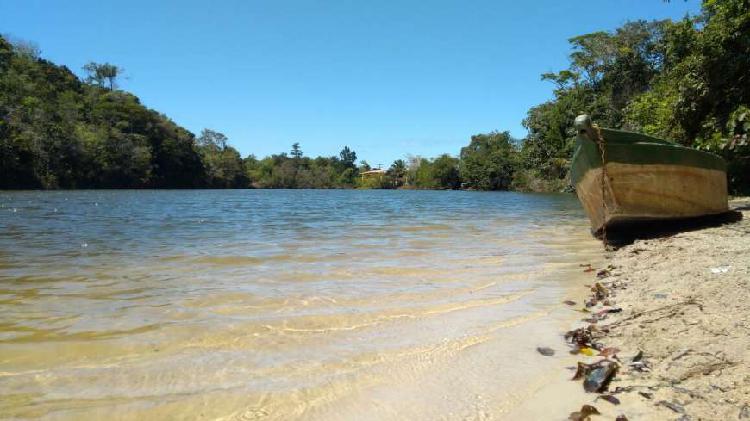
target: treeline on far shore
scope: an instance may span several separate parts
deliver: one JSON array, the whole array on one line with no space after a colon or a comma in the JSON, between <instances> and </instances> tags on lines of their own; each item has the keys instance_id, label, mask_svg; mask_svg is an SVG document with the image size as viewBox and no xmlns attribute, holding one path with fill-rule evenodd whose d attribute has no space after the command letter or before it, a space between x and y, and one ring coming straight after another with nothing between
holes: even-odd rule
<instances>
[{"instance_id":1,"label":"treeline on far shore","mask_svg":"<svg viewBox=\"0 0 750 421\"><path fill-rule=\"evenodd\" d=\"M611 32L598 32L572 37L569 68L541 75L553 85L553 99L529 109L523 123L529 134L523 139L513 139L507 131L474 135L457 155L445 154L431 159L412 155L376 172L351 149L344 146L338 156L310 158L304 155L298 142L287 151L264 158L242 157L221 132L205 129L197 136L161 114L142 105L136 96L116 88L122 69L109 63L85 65L83 78L40 57L39 50L34 44L0 37L0 189L33 188L395 188L560 191L569 188L569 169L575 136L573 121L578 114L586 113L603 126L642 132L722 155L727 161L731 193L750 194L750 72L750 0L703 0L701 14L675 22L670 20L629 22Z\"/></svg>"},{"instance_id":2,"label":"treeline on far shore","mask_svg":"<svg viewBox=\"0 0 750 421\"><path fill-rule=\"evenodd\" d=\"M289 153L282 153L261 159L250 156L243 161L250 186L260 188L367 188L388 189L403 188L426 189L448 189L473 188L486 190L497 189L508 189L512 180L512 169L508 163L515 146L511 135L506 132L473 136L470 145L462 149L459 159L446 153L431 159L415 156L395 160L388 168L374 169L365 161L357 161L356 152L347 147L343 148L338 156L312 158L304 156L299 143L293 144Z\"/></svg>"},{"instance_id":3,"label":"treeline on far shore","mask_svg":"<svg viewBox=\"0 0 750 421\"><path fill-rule=\"evenodd\" d=\"M158 112L144 107L137 97L116 87L122 68L108 63L90 63L83 67L86 76L80 78L67 68L41 58L39 49L33 43L0 37L0 189L117 188L394 188L455 189L468 182L479 189L508 189L511 173L504 163L515 146L508 132L475 136L460 160L447 154L433 159L415 157L396 161L384 173L366 174L372 168L364 161L358 161L356 152L345 145L338 156L312 158L304 156L299 143L293 144L291 150L260 159L252 155L243 159L225 135L206 128L197 136Z\"/></svg>"},{"instance_id":4,"label":"treeline on far shore","mask_svg":"<svg viewBox=\"0 0 750 421\"><path fill-rule=\"evenodd\" d=\"M41 58L39 48L32 43L0 37L0 189L113 188L390 188L402 187L425 188L457 188L461 186L458 159L446 154L434 159L416 158L395 161L385 174L360 175L372 169L365 161L358 161L356 152L345 146L338 156L312 158L304 156L298 142L289 151L258 159L253 154L243 159L224 134L206 128L197 136L158 112L144 107L137 97L116 87L122 68L108 63L90 63L84 66L85 77L80 78L67 68ZM487 142L497 138L505 149L511 148L509 134L479 135L483 142L476 151L481 156L482 147L498 148ZM499 177L494 169L486 168L481 176L487 178L479 184L485 188L507 188L507 182L490 179ZM469 156L471 169L479 165L479 158ZM479 173L474 168L466 174Z\"/></svg>"}]
</instances>

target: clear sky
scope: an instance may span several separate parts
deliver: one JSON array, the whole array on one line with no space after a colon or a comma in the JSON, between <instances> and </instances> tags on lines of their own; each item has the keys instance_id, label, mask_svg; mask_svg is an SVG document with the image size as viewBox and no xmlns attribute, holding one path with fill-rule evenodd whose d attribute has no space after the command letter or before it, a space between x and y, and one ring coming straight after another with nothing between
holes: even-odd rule
<instances>
[{"instance_id":1,"label":"clear sky","mask_svg":"<svg viewBox=\"0 0 750 421\"><path fill-rule=\"evenodd\" d=\"M197 134L205 126L225 133L244 156L251 153L261 156L286 151L293 142L300 142L305 155L335 155L347 144L371 164L387 164L408 154L434 156L446 152L456 155L472 134L506 129L519 138L526 134L520 123L529 107L551 98L552 85L539 79L541 73L566 68L570 37L599 30L611 30L629 20L675 18L699 11L699 1L619 0L560 1L438 0L236 0L147 0L110 1L44 0L0 0L0 32L38 43L44 57L79 73L86 61L109 62L124 67L127 74L120 87L137 94L145 105L160 111Z\"/></svg>"}]
</instances>

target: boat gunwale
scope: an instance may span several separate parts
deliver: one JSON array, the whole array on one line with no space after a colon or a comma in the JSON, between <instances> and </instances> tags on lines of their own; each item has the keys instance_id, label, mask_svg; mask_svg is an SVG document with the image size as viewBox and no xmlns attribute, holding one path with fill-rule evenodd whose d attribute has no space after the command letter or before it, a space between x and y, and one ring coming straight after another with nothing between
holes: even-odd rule
<instances>
[{"instance_id":1,"label":"boat gunwale","mask_svg":"<svg viewBox=\"0 0 750 421\"><path fill-rule=\"evenodd\" d=\"M719 156L709 152L687 147L643 134L601 127L600 131L607 147L607 161L625 164L642 165L662 165L691 167L715 170L726 172L726 162ZM571 181L575 187L588 171L602 166L601 157L598 144L591 139L585 130L577 135L576 144L571 162Z\"/></svg>"}]
</instances>

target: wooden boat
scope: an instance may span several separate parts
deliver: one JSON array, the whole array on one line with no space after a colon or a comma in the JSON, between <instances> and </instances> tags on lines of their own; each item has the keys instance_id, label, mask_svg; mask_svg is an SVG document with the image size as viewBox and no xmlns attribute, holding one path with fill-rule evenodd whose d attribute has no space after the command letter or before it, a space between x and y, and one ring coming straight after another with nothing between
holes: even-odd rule
<instances>
[{"instance_id":1,"label":"wooden boat","mask_svg":"<svg viewBox=\"0 0 750 421\"><path fill-rule=\"evenodd\" d=\"M591 222L592 231L596 236L613 228L622 228L648 221L672 220L720 214L728 211L726 165L722 158L714 154L685 147L646 135L598 127L592 124L589 116L581 115L576 118L577 139L571 167L572 181L580 201Z\"/></svg>"}]
</instances>

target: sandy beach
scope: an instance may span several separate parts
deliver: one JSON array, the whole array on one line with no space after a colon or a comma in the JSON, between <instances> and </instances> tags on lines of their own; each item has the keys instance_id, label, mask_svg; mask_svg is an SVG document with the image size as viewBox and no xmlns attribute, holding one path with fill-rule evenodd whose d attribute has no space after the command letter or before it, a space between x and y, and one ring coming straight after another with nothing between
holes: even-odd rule
<instances>
[{"instance_id":1,"label":"sandy beach","mask_svg":"<svg viewBox=\"0 0 750 421\"><path fill-rule=\"evenodd\" d=\"M601 414L591 419L613 419L623 415L630 420L717 420L750 419L750 275L750 199L735 199L730 206L744 215L742 221L654 239L640 240L607 254L606 267L590 269L592 290L597 289L597 283L604 288L596 304L588 307L583 320L575 328L594 326L591 343L597 348L615 350L618 370L605 393L589 393L576 404L571 398L571 411L578 411L583 404L594 405ZM593 356L578 355L578 360L590 365L603 359L598 350ZM603 394L615 398L602 399ZM578 304L574 309L584 312ZM594 294L585 298L590 302ZM577 304L585 302L578 297Z\"/></svg>"}]
</instances>

